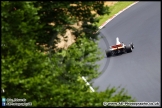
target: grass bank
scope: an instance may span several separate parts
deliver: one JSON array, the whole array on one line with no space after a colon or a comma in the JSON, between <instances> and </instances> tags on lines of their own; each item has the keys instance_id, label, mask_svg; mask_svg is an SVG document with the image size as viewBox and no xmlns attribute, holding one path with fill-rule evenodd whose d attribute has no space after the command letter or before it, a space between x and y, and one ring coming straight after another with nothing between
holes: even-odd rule
<instances>
[{"instance_id":1,"label":"grass bank","mask_svg":"<svg viewBox=\"0 0 162 108\"><path fill-rule=\"evenodd\" d=\"M114 6L109 6L110 15L109 13L109 15L99 16L99 18L101 18L98 24L97 25L98 27L102 25L103 23L114 15L116 14L121 10L125 8L131 4L135 2L136 1L118 1L118 2L113 5Z\"/></svg>"}]
</instances>

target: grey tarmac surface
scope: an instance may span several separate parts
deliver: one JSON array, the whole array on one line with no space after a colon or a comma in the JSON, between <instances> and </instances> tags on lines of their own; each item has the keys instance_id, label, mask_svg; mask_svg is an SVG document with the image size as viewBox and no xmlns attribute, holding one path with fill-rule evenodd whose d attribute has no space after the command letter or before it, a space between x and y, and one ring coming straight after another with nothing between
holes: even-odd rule
<instances>
[{"instance_id":1,"label":"grey tarmac surface","mask_svg":"<svg viewBox=\"0 0 162 108\"><path fill-rule=\"evenodd\" d=\"M160 33L161 16L160 13L160 2L139 2L122 13L107 24L104 28L100 30L100 35L104 36L107 39L108 43L105 43L105 39L101 39L99 46L103 52L107 49L109 45L113 45L116 41L116 37L119 37L120 42L124 42L127 46L131 42L133 42L135 47L132 53L124 54L118 56L107 58L106 57L102 60L98 62L101 66L100 71L103 70L104 66L107 67L103 73L96 79L94 80L93 87L99 86L99 91L105 90L109 85L118 87L119 86L124 87L132 97L136 98L137 102L161 102L161 79L160 74L161 76L160 63L160 52L161 54L160 47L161 42Z\"/></svg>"}]
</instances>

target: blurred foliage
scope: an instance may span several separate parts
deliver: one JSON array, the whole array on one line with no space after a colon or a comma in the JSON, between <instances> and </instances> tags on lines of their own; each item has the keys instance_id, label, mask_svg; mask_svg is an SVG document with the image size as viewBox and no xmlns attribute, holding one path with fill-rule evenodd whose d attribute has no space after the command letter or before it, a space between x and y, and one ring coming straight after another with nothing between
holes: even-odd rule
<instances>
[{"instance_id":1,"label":"blurred foliage","mask_svg":"<svg viewBox=\"0 0 162 108\"><path fill-rule=\"evenodd\" d=\"M96 32L98 29L95 23L98 21L95 16L91 11L92 10L96 11L96 14L106 14L108 11L108 7L104 7L102 1L90 2L56 1L47 2L39 1L31 1L27 2L21 1L16 2L14 1L1 1L1 21L2 23L1 28L2 32L1 55L1 68L2 88L6 91L2 95L2 97L11 98L25 98L28 102L32 102L32 106L64 106L68 107L73 106L102 106L102 102L134 101L131 96L129 96L122 88L120 92L116 92L118 88L109 88L103 92L89 92L89 86L87 86L83 80L79 80L78 76L79 77L83 76L87 76L90 80L95 78L99 75L98 70L98 65L95 64L95 62L101 59L102 55L99 48L96 40L98 40ZM59 33L63 33L67 28L74 29L77 33L76 37L76 42L67 49L60 49L55 51L50 48L49 47L48 54L44 54L43 48L35 44L40 44L43 43L49 45L49 42L52 37L57 38L55 35ZM85 22L83 26L82 25L83 30L79 32L73 28L70 28L70 25L75 23L79 21ZM55 23L54 27L47 24L51 22ZM70 4L76 4L72 6ZM92 24L88 24L89 21Z\"/></svg>"}]
</instances>

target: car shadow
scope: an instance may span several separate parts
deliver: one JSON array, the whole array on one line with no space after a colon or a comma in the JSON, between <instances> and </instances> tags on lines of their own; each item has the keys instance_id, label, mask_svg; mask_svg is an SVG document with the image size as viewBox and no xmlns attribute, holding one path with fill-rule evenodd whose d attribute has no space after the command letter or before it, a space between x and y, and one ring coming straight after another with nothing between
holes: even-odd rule
<instances>
[{"instance_id":1,"label":"car shadow","mask_svg":"<svg viewBox=\"0 0 162 108\"><path fill-rule=\"evenodd\" d=\"M126 54L132 53L130 52L126 53L123 53L117 54L106 58L109 58L119 56Z\"/></svg>"},{"instance_id":2,"label":"car shadow","mask_svg":"<svg viewBox=\"0 0 162 108\"><path fill-rule=\"evenodd\" d=\"M108 57L106 58L109 58L119 56L120 56L127 53L120 53L122 54L118 54Z\"/></svg>"}]
</instances>

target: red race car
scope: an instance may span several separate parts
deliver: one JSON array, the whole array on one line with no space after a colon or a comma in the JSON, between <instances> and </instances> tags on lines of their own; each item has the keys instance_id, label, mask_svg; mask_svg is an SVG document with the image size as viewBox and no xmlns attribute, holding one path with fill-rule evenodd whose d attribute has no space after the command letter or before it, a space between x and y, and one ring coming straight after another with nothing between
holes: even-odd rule
<instances>
[{"instance_id":1,"label":"red race car","mask_svg":"<svg viewBox=\"0 0 162 108\"><path fill-rule=\"evenodd\" d=\"M117 36L116 41L116 45L110 46L110 49L107 51L106 52L107 57L109 57L115 55L126 53L128 53L132 52L132 49L134 49L134 46L132 42L127 46L122 42L122 43L119 42L119 38Z\"/></svg>"}]
</instances>

